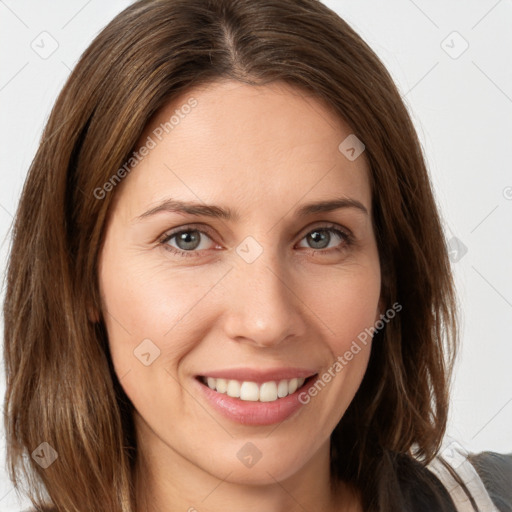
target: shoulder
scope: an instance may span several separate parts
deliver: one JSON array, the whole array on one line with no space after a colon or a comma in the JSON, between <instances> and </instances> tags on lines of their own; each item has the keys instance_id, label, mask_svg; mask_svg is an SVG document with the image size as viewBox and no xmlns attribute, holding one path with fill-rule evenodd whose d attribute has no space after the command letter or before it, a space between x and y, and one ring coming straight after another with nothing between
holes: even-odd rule
<instances>
[{"instance_id":1,"label":"shoulder","mask_svg":"<svg viewBox=\"0 0 512 512\"><path fill-rule=\"evenodd\" d=\"M397 480L402 498L402 510L413 510L417 512L458 512L454 506L449 492L440 479L427 467L409 454L401 454L395 461L395 465Z\"/></svg>"},{"instance_id":2,"label":"shoulder","mask_svg":"<svg viewBox=\"0 0 512 512\"><path fill-rule=\"evenodd\" d=\"M476 470L493 502L500 512L512 512L512 453L508 454L502 454L494 452L486 451L479 453L469 455L468 459Z\"/></svg>"},{"instance_id":3,"label":"shoulder","mask_svg":"<svg viewBox=\"0 0 512 512\"><path fill-rule=\"evenodd\" d=\"M478 510L484 510L490 512L512 512L512 454L505 455L493 452L470 453L459 443L451 438L446 438L440 451L427 467L433 472L450 494L457 510L465 510L472 506L476 506Z\"/></svg>"}]
</instances>

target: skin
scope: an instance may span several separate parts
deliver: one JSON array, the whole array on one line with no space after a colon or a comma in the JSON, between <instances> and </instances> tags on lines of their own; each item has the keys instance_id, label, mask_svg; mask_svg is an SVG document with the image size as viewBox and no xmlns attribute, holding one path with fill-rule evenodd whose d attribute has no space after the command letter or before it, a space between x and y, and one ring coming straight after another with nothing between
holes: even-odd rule
<instances>
[{"instance_id":1,"label":"skin","mask_svg":"<svg viewBox=\"0 0 512 512\"><path fill-rule=\"evenodd\" d=\"M246 511L361 510L360 498L344 482L331 490L329 470L329 437L355 395L366 370L371 348L371 341L306 406L277 426L245 426L222 417L192 385L195 376L212 370L238 367L271 368L282 366L314 368L321 375L344 353L358 334L378 321L381 278L377 247L371 220L371 196L368 165L364 154L350 162L337 147L351 132L351 128L316 98L281 82L254 87L227 79L188 91L159 112L141 136L140 143L192 97L198 102L118 186L99 261L99 281L112 359L120 382L135 408L135 423L140 455L136 478L141 511ZM164 211L138 220L139 215L168 198L220 205L238 212L239 220L226 220ZM340 197L358 200L368 212L352 207L297 218L293 210L306 203ZM189 257L171 253L165 246L187 252L176 237L164 243L161 238L175 228L205 231ZM159 348L160 355L147 367L134 356L134 350L146 338ZM262 254L249 265L235 250L250 235L261 245ZM255 465L247 469L236 456L247 442L253 443L263 455ZM326 231L323 246L307 235L328 223L352 235L353 243Z\"/></svg>"}]
</instances>

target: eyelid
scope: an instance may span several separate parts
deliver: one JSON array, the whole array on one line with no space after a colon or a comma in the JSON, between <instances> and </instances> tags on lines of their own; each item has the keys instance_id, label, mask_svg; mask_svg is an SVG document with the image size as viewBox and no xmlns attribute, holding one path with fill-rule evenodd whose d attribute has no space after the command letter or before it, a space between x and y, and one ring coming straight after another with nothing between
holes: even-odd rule
<instances>
[{"instance_id":1,"label":"eyelid","mask_svg":"<svg viewBox=\"0 0 512 512\"><path fill-rule=\"evenodd\" d=\"M207 226L200 224L187 224L182 226L168 230L161 235L158 239L159 242L162 242L164 240L169 240L173 236L178 234L182 232L191 231L197 231L207 235L211 238L213 237L213 230Z\"/></svg>"},{"instance_id":2,"label":"eyelid","mask_svg":"<svg viewBox=\"0 0 512 512\"><path fill-rule=\"evenodd\" d=\"M158 241L162 243L169 240L173 236L183 232L196 230L206 235L211 239L214 237L212 231L209 227L199 223L194 223L190 224L187 224L167 231L158 237ZM352 231L345 227L329 221L318 221L313 223L302 230L299 241L305 236L315 229L336 229L340 231L349 238L353 238Z\"/></svg>"},{"instance_id":3,"label":"eyelid","mask_svg":"<svg viewBox=\"0 0 512 512\"><path fill-rule=\"evenodd\" d=\"M327 221L317 221L306 227L301 233L300 239L304 238L303 237L316 229L332 229L340 231L348 237L353 238L354 236L351 230L342 225L333 222Z\"/></svg>"},{"instance_id":4,"label":"eyelid","mask_svg":"<svg viewBox=\"0 0 512 512\"><path fill-rule=\"evenodd\" d=\"M306 227L302 232L298 242L302 241L307 235L316 230L326 230L336 233L342 240L341 247L337 247L325 249L301 248L309 251L324 253L327 255L334 251L341 251L347 249L355 244L355 238L350 230L344 226L339 225L335 223L326 221L318 221ZM215 236L211 235L210 231L214 231L209 227L199 223L188 224L174 228L166 232L158 239L159 245L164 246L164 249L178 255L193 257L198 256L203 252L210 249L185 251L168 245L168 242L177 235L183 232L192 231L196 231L207 236L215 244Z\"/></svg>"}]
</instances>

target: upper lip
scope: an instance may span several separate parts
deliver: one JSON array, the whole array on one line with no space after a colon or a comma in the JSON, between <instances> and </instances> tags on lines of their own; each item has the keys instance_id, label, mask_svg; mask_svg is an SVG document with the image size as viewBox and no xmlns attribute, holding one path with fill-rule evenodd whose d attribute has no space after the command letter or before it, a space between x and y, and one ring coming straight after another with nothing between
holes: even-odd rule
<instances>
[{"instance_id":1,"label":"upper lip","mask_svg":"<svg viewBox=\"0 0 512 512\"><path fill-rule=\"evenodd\" d=\"M265 369L243 368L238 368L208 371L199 375L199 377L204 377L221 378L229 380L236 380L241 382L246 381L254 382L260 384L264 382L285 380L289 380L295 378L307 378L316 374L317 372L311 369L295 367L283 367L263 370Z\"/></svg>"}]
</instances>

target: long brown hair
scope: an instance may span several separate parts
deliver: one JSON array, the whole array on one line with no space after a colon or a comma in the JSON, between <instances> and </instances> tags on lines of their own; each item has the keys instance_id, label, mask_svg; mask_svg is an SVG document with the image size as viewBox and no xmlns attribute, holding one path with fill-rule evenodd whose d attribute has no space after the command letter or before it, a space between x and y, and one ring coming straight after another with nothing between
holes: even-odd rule
<instances>
[{"instance_id":1,"label":"long brown hair","mask_svg":"<svg viewBox=\"0 0 512 512\"><path fill-rule=\"evenodd\" d=\"M404 309L375 336L368 368L357 394L331 437L331 465L333 477L348 481L361 491L365 511L404 510L452 510L453 502L425 466L438 451L447 423L449 381L457 344L454 290L446 246L421 147L404 103L388 72L369 46L335 13L316 0L140 0L123 11L98 35L80 59L55 104L27 177L15 219L6 286L4 348L7 387L4 416L9 474L15 486L24 474L35 506L48 501L60 511L134 512L136 504L132 475L137 453L133 429L132 408L112 368L98 288L97 263L110 206L118 189L96 195L129 159L148 121L166 103L193 86L229 78L257 86L281 80L313 94L345 120L366 148L373 198L373 219L382 269L382 299L387 307L396 302ZM58 459L45 470L29 455L44 441L58 453ZM90 322L90 311L99 312L99 323Z\"/></svg>"}]
</instances>

